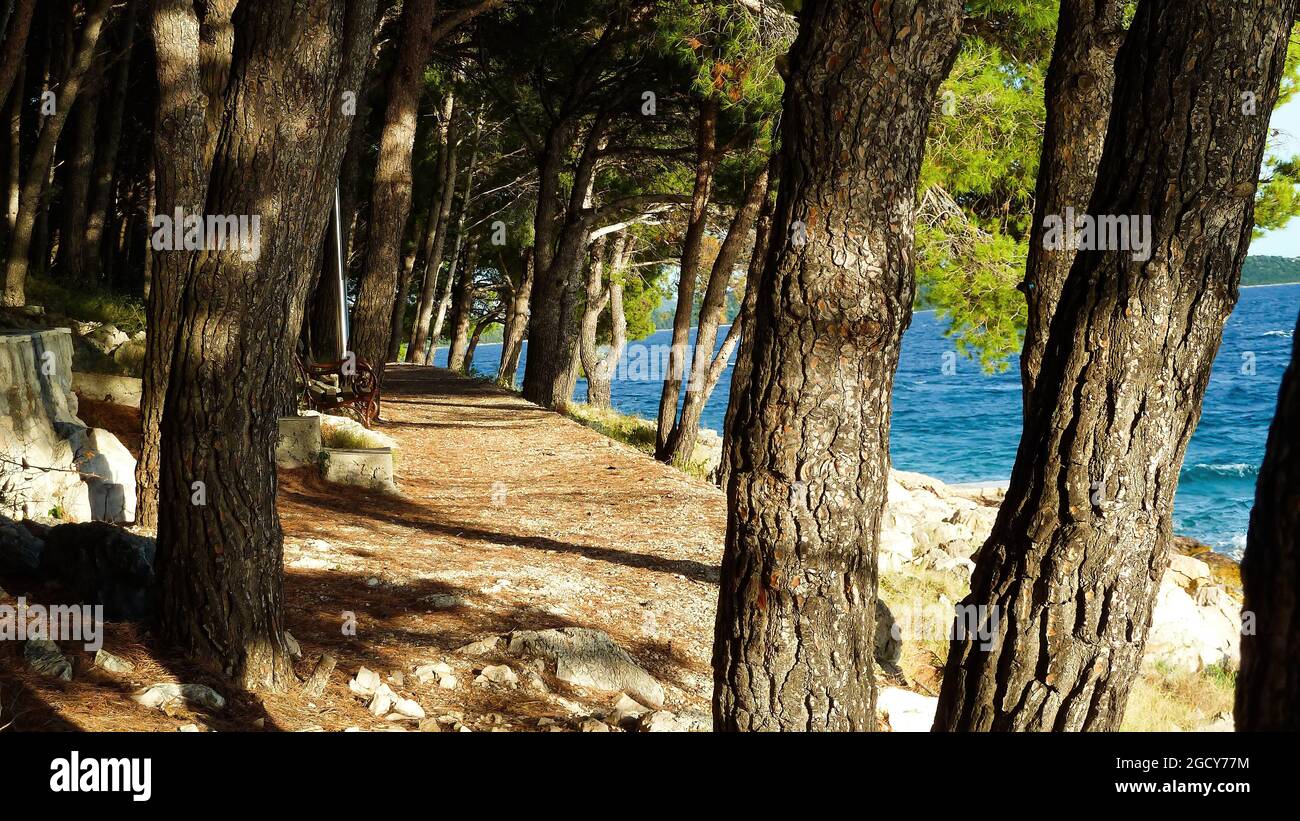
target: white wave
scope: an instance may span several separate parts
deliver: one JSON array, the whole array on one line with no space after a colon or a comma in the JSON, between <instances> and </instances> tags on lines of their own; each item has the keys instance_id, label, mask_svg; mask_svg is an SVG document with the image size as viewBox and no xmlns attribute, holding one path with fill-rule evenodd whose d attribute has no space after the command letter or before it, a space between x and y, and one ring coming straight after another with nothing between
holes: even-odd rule
<instances>
[{"instance_id":1,"label":"white wave","mask_svg":"<svg viewBox=\"0 0 1300 821\"><path fill-rule=\"evenodd\" d=\"M1244 463L1224 464L1212 464L1200 463L1192 466L1191 470L1215 475L1237 477L1244 477L1256 475L1258 471L1258 466Z\"/></svg>"},{"instance_id":2,"label":"white wave","mask_svg":"<svg viewBox=\"0 0 1300 821\"><path fill-rule=\"evenodd\" d=\"M1239 562L1243 557L1247 542L1247 533L1238 533L1230 537L1230 539L1218 542L1215 546L1217 552L1222 553Z\"/></svg>"}]
</instances>

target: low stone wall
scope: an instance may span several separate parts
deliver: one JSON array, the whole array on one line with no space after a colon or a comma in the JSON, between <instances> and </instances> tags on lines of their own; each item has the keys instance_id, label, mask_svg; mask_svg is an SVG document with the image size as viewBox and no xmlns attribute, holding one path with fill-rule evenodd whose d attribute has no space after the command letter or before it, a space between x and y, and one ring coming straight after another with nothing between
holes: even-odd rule
<instances>
[{"instance_id":1,"label":"low stone wall","mask_svg":"<svg viewBox=\"0 0 1300 821\"><path fill-rule=\"evenodd\" d=\"M297 468L313 466L318 463L322 444L320 417L315 415L309 416L281 417L278 421L278 438L276 450L277 467L288 468Z\"/></svg>"},{"instance_id":2,"label":"low stone wall","mask_svg":"<svg viewBox=\"0 0 1300 821\"><path fill-rule=\"evenodd\" d=\"M0 332L0 514L20 519L40 519L129 521L135 514L134 461L126 450L108 431L89 429L77 416L77 399L72 389L73 342L70 329L62 328L38 331Z\"/></svg>"},{"instance_id":3,"label":"low stone wall","mask_svg":"<svg viewBox=\"0 0 1300 821\"><path fill-rule=\"evenodd\" d=\"M355 486L390 494L397 494L398 490L394 480L393 457L391 449L347 449L325 448L321 458L321 469L323 478L330 482Z\"/></svg>"},{"instance_id":4,"label":"low stone wall","mask_svg":"<svg viewBox=\"0 0 1300 821\"><path fill-rule=\"evenodd\" d=\"M76 417L77 401L71 389L72 338L69 329L56 329L36 332L0 333L0 514L18 518L48 517L55 512L75 521L89 520L91 513L89 489L78 474L76 457L82 446L85 428Z\"/></svg>"},{"instance_id":5,"label":"low stone wall","mask_svg":"<svg viewBox=\"0 0 1300 821\"><path fill-rule=\"evenodd\" d=\"M318 466L322 477L329 482L354 486L394 495L401 495L395 480L394 457L395 444L386 436L366 429L355 421L341 417L311 413L301 416L279 418L276 454L277 466L284 468ZM361 446L332 446L341 442L361 443Z\"/></svg>"}]
</instances>

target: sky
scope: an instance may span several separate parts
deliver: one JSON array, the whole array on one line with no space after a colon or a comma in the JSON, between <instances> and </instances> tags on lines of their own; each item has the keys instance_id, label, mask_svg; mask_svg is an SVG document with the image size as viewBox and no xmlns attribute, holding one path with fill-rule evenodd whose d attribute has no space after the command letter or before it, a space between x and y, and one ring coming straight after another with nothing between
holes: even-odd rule
<instances>
[{"instance_id":1,"label":"sky","mask_svg":"<svg viewBox=\"0 0 1300 821\"><path fill-rule=\"evenodd\" d=\"M1300 218L1296 218L1282 229L1269 232L1253 241L1249 250L1250 255L1266 255L1292 257L1300 257ZM1276 153L1281 156L1300 154L1300 95L1275 111L1271 121L1272 128L1280 132Z\"/></svg>"}]
</instances>

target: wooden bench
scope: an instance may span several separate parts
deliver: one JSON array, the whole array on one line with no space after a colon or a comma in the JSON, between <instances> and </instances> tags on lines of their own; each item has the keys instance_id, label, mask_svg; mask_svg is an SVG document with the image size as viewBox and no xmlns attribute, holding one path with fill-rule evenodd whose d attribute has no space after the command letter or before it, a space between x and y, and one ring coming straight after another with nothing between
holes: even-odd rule
<instances>
[{"instance_id":1,"label":"wooden bench","mask_svg":"<svg viewBox=\"0 0 1300 821\"><path fill-rule=\"evenodd\" d=\"M306 362L295 354L298 398L301 405L308 409L323 412L338 409L349 411L366 427L370 428L379 415L381 406L380 387L376 372L368 362L359 358L319 363Z\"/></svg>"}]
</instances>

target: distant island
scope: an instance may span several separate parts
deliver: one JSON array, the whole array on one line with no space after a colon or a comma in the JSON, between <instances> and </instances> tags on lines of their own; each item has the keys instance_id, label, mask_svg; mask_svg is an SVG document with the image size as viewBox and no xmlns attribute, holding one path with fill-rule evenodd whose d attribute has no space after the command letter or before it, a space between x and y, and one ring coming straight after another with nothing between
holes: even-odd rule
<instances>
[{"instance_id":1,"label":"distant island","mask_svg":"<svg viewBox=\"0 0 1300 821\"><path fill-rule=\"evenodd\" d=\"M1273 285L1300 283L1300 258L1260 255L1247 257L1242 273L1241 286ZM676 305L676 299L665 299L654 312L655 326L657 330L671 329ZM929 310L937 306L928 298L924 287L919 287L915 310ZM727 322L731 321L740 308L734 294L728 293Z\"/></svg>"},{"instance_id":2,"label":"distant island","mask_svg":"<svg viewBox=\"0 0 1300 821\"><path fill-rule=\"evenodd\" d=\"M1251 256L1246 259L1242 274L1241 285L1246 286L1300 283L1300 258L1293 258L1274 256Z\"/></svg>"}]
</instances>

